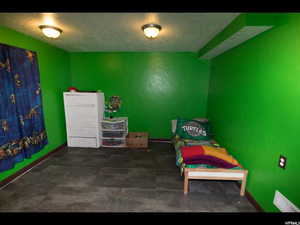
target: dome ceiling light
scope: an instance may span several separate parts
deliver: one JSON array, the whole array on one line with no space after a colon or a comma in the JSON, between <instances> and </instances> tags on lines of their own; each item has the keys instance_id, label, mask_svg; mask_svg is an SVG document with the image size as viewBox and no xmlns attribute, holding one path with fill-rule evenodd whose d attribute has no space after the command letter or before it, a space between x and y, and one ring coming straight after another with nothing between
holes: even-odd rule
<instances>
[{"instance_id":1,"label":"dome ceiling light","mask_svg":"<svg viewBox=\"0 0 300 225\"><path fill-rule=\"evenodd\" d=\"M51 38L55 39L59 37L62 32L62 30L56 27L48 25L41 25L38 27L42 30L43 34L49 38Z\"/></svg>"},{"instance_id":2,"label":"dome ceiling light","mask_svg":"<svg viewBox=\"0 0 300 225\"><path fill-rule=\"evenodd\" d=\"M160 25L156 24L146 24L142 26L142 30L143 30L146 37L150 39L153 39L157 37L159 33L162 28Z\"/></svg>"}]
</instances>

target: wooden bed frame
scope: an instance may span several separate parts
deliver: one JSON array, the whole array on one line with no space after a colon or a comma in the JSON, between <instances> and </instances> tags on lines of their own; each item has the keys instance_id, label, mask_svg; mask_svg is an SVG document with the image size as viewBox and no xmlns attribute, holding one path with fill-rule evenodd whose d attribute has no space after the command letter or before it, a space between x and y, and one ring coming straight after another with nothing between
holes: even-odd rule
<instances>
[{"instance_id":1,"label":"wooden bed frame","mask_svg":"<svg viewBox=\"0 0 300 225\"><path fill-rule=\"evenodd\" d=\"M184 168L184 194L188 194L189 184L189 180L191 179L195 179L222 180L241 180L242 184L240 190L240 196L244 196L247 178L248 170L242 169L238 169L238 170L218 168L214 169L200 168Z\"/></svg>"},{"instance_id":2,"label":"wooden bed frame","mask_svg":"<svg viewBox=\"0 0 300 225\"><path fill-rule=\"evenodd\" d=\"M245 192L248 170L245 170L242 166L241 169L233 169L217 168L213 169L205 168L184 168L183 175L184 173L184 194L188 194L189 185L189 181L190 179L211 180L241 180L242 184L240 190L240 196L244 196ZM172 132L175 135L177 120L171 120ZM216 140L212 140L211 143L213 143L217 144ZM204 118L197 118L200 119L206 119Z\"/></svg>"}]
</instances>

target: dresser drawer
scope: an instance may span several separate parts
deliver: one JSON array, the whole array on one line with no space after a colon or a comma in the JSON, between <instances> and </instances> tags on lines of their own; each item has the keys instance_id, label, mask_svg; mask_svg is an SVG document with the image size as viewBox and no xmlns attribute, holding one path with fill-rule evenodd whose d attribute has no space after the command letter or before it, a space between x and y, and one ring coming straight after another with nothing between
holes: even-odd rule
<instances>
[{"instance_id":1,"label":"dresser drawer","mask_svg":"<svg viewBox=\"0 0 300 225\"><path fill-rule=\"evenodd\" d=\"M64 101L66 106L76 107L80 106L89 107L93 107L97 106L95 104L97 101L97 93L72 93L68 92L70 93L64 93Z\"/></svg>"},{"instance_id":2,"label":"dresser drawer","mask_svg":"<svg viewBox=\"0 0 300 225\"><path fill-rule=\"evenodd\" d=\"M98 146L97 147L97 142L96 137L85 138L83 137L69 137L68 140L68 146L71 147L86 147L97 148Z\"/></svg>"},{"instance_id":3,"label":"dresser drawer","mask_svg":"<svg viewBox=\"0 0 300 225\"><path fill-rule=\"evenodd\" d=\"M79 137L96 137L99 131L98 132L98 128L94 127L84 127L86 128L78 127L67 127L67 130L68 136Z\"/></svg>"}]
</instances>

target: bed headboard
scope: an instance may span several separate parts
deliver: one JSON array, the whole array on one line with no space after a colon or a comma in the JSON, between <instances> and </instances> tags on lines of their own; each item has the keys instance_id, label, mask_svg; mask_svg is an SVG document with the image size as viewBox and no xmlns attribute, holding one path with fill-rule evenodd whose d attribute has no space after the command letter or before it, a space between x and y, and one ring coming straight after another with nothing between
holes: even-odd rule
<instances>
[{"instance_id":1,"label":"bed headboard","mask_svg":"<svg viewBox=\"0 0 300 225\"><path fill-rule=\"evenodd\" d=\"M175 134L177 122L177 120L171 120L171 125L172 133Z\"/></svg>"}]
</instances>

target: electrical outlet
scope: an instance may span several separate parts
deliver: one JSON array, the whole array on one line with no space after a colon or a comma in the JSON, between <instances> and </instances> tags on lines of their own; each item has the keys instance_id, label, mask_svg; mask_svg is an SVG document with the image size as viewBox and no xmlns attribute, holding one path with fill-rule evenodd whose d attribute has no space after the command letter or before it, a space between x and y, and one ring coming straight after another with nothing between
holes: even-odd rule
<instances>
[{"instance_id":1,"label":"electrical outlet","mask_svg":"<svg viewBox=\"0 0 300 225\"><path fill-rule=\"evenodd\" d=\"M278 165L280 168L285 169L287 160L287 158L281 155L280 154Z\"/></svg>"}]
</instances>

